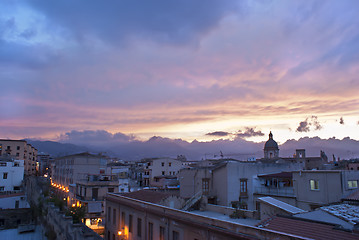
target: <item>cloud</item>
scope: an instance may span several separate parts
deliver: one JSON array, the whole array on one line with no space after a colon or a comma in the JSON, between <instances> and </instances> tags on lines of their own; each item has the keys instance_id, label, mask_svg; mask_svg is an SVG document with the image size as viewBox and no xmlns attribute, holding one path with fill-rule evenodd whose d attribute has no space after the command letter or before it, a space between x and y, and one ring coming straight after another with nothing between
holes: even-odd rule
<instances>
[{"instance_id":1,"label":"cloud","mask_svg":"<svg viewBox=\"0 0 359 240\"><path fill-rule=\"evenodd\" d=\"M298 132L308 132L310 131L308 122L307 120L309 119L306 119L306 120L299 123L299 125L296 130Z\"/></svg>"},{"instance_id":2,"label":"cloud","mask_svg":"<svg viewBox=\"0 0 359 240\"><path fill-rule=\"evenodd\" d=\"M310 128L313 127L313 130L321 130L322 128L322 126L319 121L317 116L311 116L310 118L306 118L305 121L300 122L298 128L297 126L296 132L308 132L312 129Z\"/></svg>"},{"instance_id":3,"label":"cloud","mask_svg":"<svg viewBox=\"0 0 359 240\"><path fill-rule=\"evenodd\" d=\"M344 121L343 117L341 117L339 123L342 125L344 125Z\"/></svg>"},{"instance_id":4,"label":"cloud","mask_svg":"<svg viewBox=\"0 0 359 240\"><path fill-rule=\"evenodd\" d=\"M85 145L98 145L103 146L107 144L120 143L127 143L132 141L135 140L135 136L131 135L126 135L120 132L113 134L107 131L103 130L95 130L97 131L90 130L86 130L82 131L72 130L71 132L67 132L63 134L60 135L59 140L61 142L62 142Z\"/></svg>"},{"instance_id":5,"label":"cloud","mask_svg":"<svg viewBox=\"0 0 359 240\"><path fill-rule=\"evenodd\" d=\"M231 135L231 133L222 131L214 131L216 132L212 132L205 134L208 136L214 136L221 137Z\"/></svg>"},{"instance_id":6,"label":"cloud","mask_svg":"<svg viewBox=\"0 0 359 240\"><path fill-rule=\"evenodd\" d=\"M256 131L255 128L249 127L245 127L244 133L242 130L237 131L239 132L235 134L237 135L236 136L240 138L244 138L258 136L264 136L264 132L263 134L261 130Z\"/></svg>"},{"instance_id":7,"label":"cloud","mask_svg":"<svg viewBox=\"0 0 359 240\"><path fill-rule=\"evenodd\" d=\"M65 0L50 4L45 1L32 1L28 4L34 9L45 15L53 28L60 28L64 29L80 41L83 41L92 36L114 44L121 44L125 40L134 37L149 38L161 42L176 44L180 44L190 42L194 40L218 25L219 21L225 16L238 11L238 5L236 1L225 1L209 0L204 4L201 2L189 0L184 0L179 2L163 0L153 1L114 1L110 4L91 0L74 2L70 0Z\"/></svg>"}]
</instances>

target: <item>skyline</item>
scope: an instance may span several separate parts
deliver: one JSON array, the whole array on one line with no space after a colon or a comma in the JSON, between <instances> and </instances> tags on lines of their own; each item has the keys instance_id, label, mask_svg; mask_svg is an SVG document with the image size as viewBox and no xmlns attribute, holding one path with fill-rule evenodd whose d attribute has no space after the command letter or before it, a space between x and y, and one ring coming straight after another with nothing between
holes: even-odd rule
<instances>
[{"instance_id":1,"label":"skyline","mask_svg":"<svg viewBox=\"0 0 359 240\"><path fill-rule=\"evenodd\" d=\"M146 140L153 136L158 136L189 141L197 140L202 141L242 138L250 141L261 142L267 140L269 131L273 131L276 142L282 143L289 139L318 136L323 139L348 137L359 141L359 82L357 78L359 71L359 17L355 10L359 7L358 1L277 1L273 2L255 1L206 1L206 5L193 1L182 1L178 3L163 1L148 2L144 1L116 2L106 5L96 1L64 1L52 3L45 1L6 1L1 2L0 15L0 77L2 85L0 89L1 138L31 138L55 140L65 140L72 133L83 133L104 131L120 138Z\"/></svg>"}]
</instances>

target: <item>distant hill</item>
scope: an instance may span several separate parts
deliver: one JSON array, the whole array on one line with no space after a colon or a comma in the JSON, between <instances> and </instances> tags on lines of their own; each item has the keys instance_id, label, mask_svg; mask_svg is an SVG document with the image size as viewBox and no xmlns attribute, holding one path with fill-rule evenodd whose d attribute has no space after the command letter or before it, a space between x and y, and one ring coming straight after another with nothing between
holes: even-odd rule
<instances>
[{"instance_id":1,"label":"distant hill","mask_svg":"<svg viewBox=\"0 0 359 240\"><path fill-rule=\"evenodd\" d=\"M83 146L79 146L74 144L66 143L62 143L51 141L42 141L27 139L25 139L28 143L37 148L39 152L44 152L49 154L54 157L58 157L89 151L89 148Z\"/></svg>"},{"instance_id":2,"label":"distant hill","mask_svg":"<svg viewBox=\"0 0 359 240\"><path fill-rule=\"evenodd\" d=\"M176 157L180 155L186 156L188 160L200 160L206 158L218 157L222 152L225 157L231 157L242 160L246 160L249 157L263 158L263 152L264 142L257 143L238 138L234 140L216 140L208 142L203 142L195 141L189 142L179 139L173 139L158 137L153 137L146 141L131 140L123 141L116 141L116 139L100 140L95 137L88 137L72 143L63 143L48 141L26 140L40 151L49 153L55 157L73 154L88 151L88 152L97 153L101 152L111 157L117 157L124 160L139 160L143 158L162 157ZM312 157L319 156L322 149L331 161L334 158L347 159L359 157L359 141L348 138L340 139L331 138L326 139L304 137L298 140L288 140L279 147L280 151L279 156L284 157L292 157L296 149L306 149L306 155Z\"/></svg>"}]
</instances>

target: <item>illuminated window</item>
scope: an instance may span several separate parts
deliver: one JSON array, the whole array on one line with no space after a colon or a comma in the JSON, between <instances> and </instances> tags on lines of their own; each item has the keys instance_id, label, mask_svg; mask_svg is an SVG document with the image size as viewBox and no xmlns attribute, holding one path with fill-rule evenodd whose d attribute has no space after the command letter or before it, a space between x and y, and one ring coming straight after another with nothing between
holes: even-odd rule
<instances>
[{"instance_id":1,"label":"illuminated window","mask_svg":"<svg viewBox=\"0 0 359 240\"><path fill-rule=\"evenodd\" d=\"M358 188L358 181L356 180L349 180L348 183L348 188Z\"/></svg>"},{"instance_id":2,"label":"illuminated window","mask_svg":"<svg viewBox=\"0 0 359 240\"><path fill-rule=\"evenodd\" d=\"M319 181L317 180L310 180L310 189L313 190L319 190Z\"/></svg>"},{"instance_id":3,"label":"illuminated window","mask_svg":"<svg viewBox=\"0 0 359 240\"><path fill-rule=\"evenodd\" d=\"M171 167L171 164L173 163L169 162L169 167Z\"/></svg>"}]
</instances>

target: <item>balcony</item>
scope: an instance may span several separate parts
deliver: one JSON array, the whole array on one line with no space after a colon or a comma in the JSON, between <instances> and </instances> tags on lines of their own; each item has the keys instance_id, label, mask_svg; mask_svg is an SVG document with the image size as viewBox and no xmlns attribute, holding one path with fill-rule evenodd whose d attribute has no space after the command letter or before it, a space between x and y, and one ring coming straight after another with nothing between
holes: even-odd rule
<instances>
[{"instance_id":1,"label":"balcony","mask_svg":"<svg viewBox=\"0 0 359 240\"><path fill-rule=\"evenodd\" d=\"M254 193L256 194L272 196L292 197L295 197L293 187L284 187L280 188L268 187L256 187Z\"/></svg>"}]
</instances>

